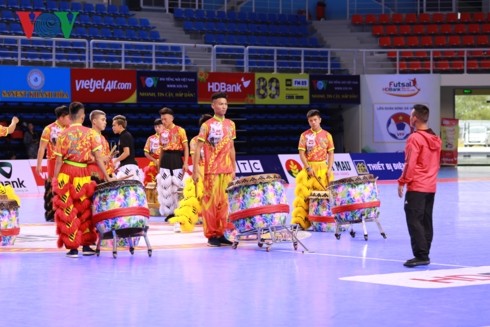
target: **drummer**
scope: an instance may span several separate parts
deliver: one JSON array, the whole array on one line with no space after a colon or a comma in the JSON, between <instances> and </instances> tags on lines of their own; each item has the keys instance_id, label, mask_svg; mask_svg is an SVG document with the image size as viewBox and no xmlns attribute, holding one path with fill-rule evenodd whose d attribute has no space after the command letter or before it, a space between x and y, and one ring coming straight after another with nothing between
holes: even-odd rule
<instances>
[{"instance_id":1,"label":"drummer","mask_svg":"<svg viewBox=\"0 0 490 327\"><path fill-rule=\"evenodd\" d=\"M114 166L112 162L111 154L111 150L109 144L107 140L102 134L106 127L107 123L106 116L105 112L98 110L94 110L90 112L89 118L92 126L92 130L100 137L102 147L101 152L101 156L105 166L108 175L111 176L114 171ZM98 183L102 182L104 177L103 173L99 170L94 156L93 160L88 165L89 169L92 173L92 179Z\"/></svg>"},{"instance_id":2,"label":"drummer","mask_svg":"<svg viewBox=\"0 0 490 327\"><path fill-rule=\"evenodd\" d=\"M203 194L202 203L202 213L204 225L204 234L208 241L208 246L213 247L218 247L222 245L231 245L232 243L224 237L224 232L227 226L228 210L228 198L226 192L227 185L235 178L236 160L236 156L234 142L236 135L235 123L229 119L224 118L228 108L227 93L216 93L212 95L212 101L211 106L214 111L214 117L203 123L200 129L193 159L193 163L199 163L201 159L201 149L203 149L205 162L203 176L205 193ZM193 169L193 179L196 185L201 177L198 169Z\"/></svg>"},{"instance_id":3,"label":"drummer","mask_svg":"<svg viewBox=\"0 0 490 327\"><path fill-rule=\"evenodd\" d=\"M113 116L112 127L114 134L119 135L118 150L119 156L113 159L113 162L116 168L115 178L121 178L143 181L143 174L135 158L135 151L134 138L131 133L127 129L127 120L125 116L121 115Z\"/></svg>"},{"instance_id":4,"label":"drummer","mask_svg":"<svg viewBox=\"0 0 490 327\"><path fill-rule=\"evenodd\" d=\"M53 204L58 236L58 247L65 246L69 251L66 255L70 258L78 258L78 247L82 244L83 255L88 256L96 253L90 246L96 243L97 237L91 218L91 201L95 186L95 182L91 181L90 172L87 166L94 156L98 166L103 175L104 180L109 180L100 152L102 147L98 135L82 124L85 118L85 109L83 104L79 102L72 102L68 108L72 124L59 135L55 150L56 160L52 184L54 195Z\"/></svg>"},{"instance_id":5,"label":"drummer","mask_svg":"<svg viewBox=\"0 0 490 327\"><path fill-rule=\"evenodd\" d=\"M298 147L300 158L305 169L300 171L296 177L296 187L295 191L296 199L293 204L292 220L291 224L298 224L305 230L309 228L311 224L307 217L308 213L308 199L312 191L325 191L329 184L334 178L332 167L334 160L334 145L332 135L321 127L321 115L318 109L312 109L307 112L307 118L310 128L301 134Z\"/></svg>"}]
</instances>

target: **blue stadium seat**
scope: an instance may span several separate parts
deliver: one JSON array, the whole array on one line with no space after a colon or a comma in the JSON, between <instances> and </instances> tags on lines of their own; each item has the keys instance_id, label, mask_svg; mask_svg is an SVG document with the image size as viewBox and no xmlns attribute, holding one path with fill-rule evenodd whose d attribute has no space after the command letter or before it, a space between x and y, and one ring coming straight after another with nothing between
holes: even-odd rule
<instances>
[{"instance_id":1,"label":"blue stadium seat","mask_svg":"<svg viewBox=\"0 0 490 327\"><path fill-rule=\"evenodd\" d=\"M82 3L78 2L72 2L71 5L71 11L77 11L81 13L82 11L83 13L83 8Z\"/></svg>"},{"instance_id":2,"label":"blue stadium seat","mask_svg":"<svg viewBox=\"0 0 490 327\"><path fill-rule=\"evenodd\" d=\"M139 22L137 18L130 17L132 18L128 18L128 24L130 28L135 29L139 28Z\"/></svg>"},{"instance_id":3,"label":"blue stadium seat","mask_svg":"<svg viewBox=\"0 0 490 327\"><path fill-rule=\"evenodd\" d=\"M98 3L96 4L95 5L95 13L99 15L103 15L107 14L107 8L105 4L102 4Z\"/></svg>"},{"instance_id":4,"label":"blue stadium seat","mask_svg":"<svg viewBox=\"0 0 490 327\"><path fill-rule=\"evenodd\" d=\"M173 13L174 19L179 20L184 20L185 18L184 13L184 9L180 8L175 8Z\"/></svg>"},{"instance_id":5,"label":"blue stadium seat","mask_svg":"<svg viewBox=\"0 0 490 327\"><path fill-rule=\"evenodd\" d=\"M139 21L139 26L144 29L149 30L154 29L155 27L151 25L149 19L145 18L140 18Z\"/></svg>"},{"instance_id":6,"label":"blue stadium seat","mask_svg":"<svg viewBox=\"0 0 490 327\"><path fill-rule=\"evenodd\" d=\"M206 14L205 10L201 9L196 9L194 12L194 19L200 21L204 21L208 18L206 18Z\"/></svg>"},{"instance_id":7,"label":"blue stadium seat","mask_svg":"<svg viewBox=\"0 0 490 327\"><path fill-rule=\"evenodd\" d=\"M46 10L46 6L44 0L33 0L33 9L36 10Z\"/></svg>"},{"instance_id":8,"label":"blue stadium seat","mask_svg":"<svg viewBox=\"0 0 490 327\"><path fill-rule=\"evenodd\" d=\"M154 42L162 42L164 41L161 37L159 33L159 31L153 30L154 31L150 31L149 34L150 40Z\"/></svg>"},{"instance_id":9,"label":"blue stadium seat","mask_svg":"<svg viewBox=\"0 0 490 327\"><path fill-rule=\"evenodd\" d=\"M88 33L84 36L82 36L83 39L83 37L87 38L87 37L91 39L97 39L102 38L102 34L101 33L97 27L89 27L88 29Z\"/></svg>"},{"instance_id":10,"label":"blue stadium seat","mask_svg":"<svg viewBox=\"0 0 490 327\"><path fill-rule=\"evenodd\" d=\"M138 30L138 36L140 40L145 41L150 41L150 37L149 32L144 30L140 30L139 32Z\"/></svg>"},{"instance_id":11,"label":"blue stadium seat","mask_svg":"<svg viewBox=\"0 0 490 327\"><path fill-rule=\"evenodd\" d=\"M21 0L20 3L20 9L25 10L31 10L33 9L33 5L31 0Z\"/></svg>"},{"instance_id":12,"label":"blue stadium seat","mask_svg":"<svg viewBox=\"0 0 490 327\"><path fill-rule=\"evenodd\" d=\"M16 35L24 35L24 32L20 24L15 22L11 23L9 23L9 34Z\"/></svg>"},{"instance_id":13,"label":"blue stadium seat","mask_svg":"<svg viewBox=\"0 0 490 327\"><path fill-rule=\"evenodd\" d=\"M113 39L113 36L112 29L108 28L102 28L100 31L100 37L103 39Z\"/></svg>"},{"instance_id":14,"label":"blue stadium seat","mask_svg":"<svg viewBox=\"0 0 490 327\"><path fill-rule=\"evenodd\" d=\"M7 0L7 8L10 8L12 10L16 10L20 9L19 1L17 0Z\"/></svg>"},{"instance_id":15,"label":"blue stadium seat","mask_svg":"<svg viewBox=\"0 0 490 327\"><path fill-rule=\"evenodd\" d=\"M183 12L184 20L194 20L194 10L189 8L185 8L187 9L184 9L184 14Z\"/></svg>"},{"instance_id":16,"label":"blue stadium seat","mask_svg":"<svg viewBox=\"0 0 490 327\"><path fill-rule=\"evenodd\" d=\"M129 25L126 18L124 17L116 17L115 22L116 26L120 28L125 28L129 26Z\"/></svg>"},{"instance_id":17,"label":"blue stadium seat","mask_svg":"<svg viewBox=\"0 0 490 327\"><path fill-rule=\"evenodd\" d=\"M70 2L66 1L59 1L58 4L59 10L62 11L70 11Z\"/></svg>"},{"instance_id":18,"label":"blue stadium seat","mask_svg":"<svg viewBox=\"0 0 490 327\"><path fill-rule=\"evenodd\" d=\"M114 16L118 16L119 14L118 6L110 4L107 7L107 14Z\"/></svg>"},{"instance_id":19,"label":"blue stadium seat","mask_svg":"<svg viewBox=\"0 0 490 327\"><path fill-rule=\"evenodd\" d=\"M94 14L95 12L95 8L93 3L84 3L83 6L83 12L89 14Z\"/></svg>"},{"instance_id":20,"label":"blue stadium seat","mask_svg":"<svg viewBox=\"0 0 490 327\"><path fill-rule=\"evenodd\" d=\"M120 5L118 8L119 15L121 16L128 17L132 15L129 10L128 6L126 5Z\"/></svg>"},{"instance_id":21,"label":"blue stadium seat","mask_svg":"<svg viewBox=\"0 0 490 327\"><path fill-rule=\"evenodd\" d=\"M205 14L206 16L206 20L209 21L215 21L216 19L216 11L212 10L206 10Z\"/></svg>"},{"instance_id":22,"label":"blue stadium seat","mask_svg":"<svg viewBox=\"0 0 490 327\"><path fill-rule=\"evenodd\" d=\"M102 25L107 27L111 27L111 28L116 26L116 23L113 17L108 15L107 15L103 17Z\"/></svg>"},{"instance_id":23,"label":"blue stadium seat","mask_svg":"<svg viewBox=\"0 0 490 327\"><path fill-rule=\"evenodd\" d=\"M0 21L7 22L11 22L18 21L19 18L17 16L12 10L8 9L5 9L0 11Z\"/></svg>"},{"instance_id":24,"label":"blue stadium seat","mask_svg":"<svg viewBox=\"0 0 490 327\"><path fill-rule=\"evenodd\" d=\"M104 18L105 17L98 15L91 15L92 21L92 25L93 25L101 27L105 24L103 22Z\"/></svg>"},{"instance_id":25,"label":"blue stadium seat","mask_svg":"<svg viewBox=\"0 0 490 327\"><path fill-rule=\"evenodd\" d=\"M114 39L122 40L126 39L126 34L124 30L119 28L117 28L113 30L113 35Z\"/></svg>"},{"instance_id":26,"label":"blue stadium seat","mask_svg":"<svg viewBox=\"0 0 490 327\"><path fill-rule=\"evenodd\" d=\"M90 16L86 14L79 14L77 18L77 23L83 25L85 27L89 27L87 26L92 25L92 21Z\"/></svg>"}]
</instances>

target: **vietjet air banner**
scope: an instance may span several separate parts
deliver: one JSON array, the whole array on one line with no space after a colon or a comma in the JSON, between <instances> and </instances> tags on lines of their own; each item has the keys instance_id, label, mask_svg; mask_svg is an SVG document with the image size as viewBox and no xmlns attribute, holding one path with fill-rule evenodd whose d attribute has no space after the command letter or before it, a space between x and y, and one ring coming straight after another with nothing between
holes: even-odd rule
<instances>
[{"instance_id":1,"label":"vietjet air banner","mask_svg":"<svg viewBox=\"0 0 490 327\"><path fill-rule=\"evenodd\" d=\"M360 113L362 149L365 152L397 152L404 151L406 140L411 131L409 117L414 104L423 104L429 107L430 112L429 125L438 135L440 128L440 74L404 74L402 75L362 75L361 80L361 109Z\"/></svg>"},{"instance_id":2,"label":"vietjet air banner","mask_svg":"<svg viewBox=\"0 0 490 327\"><path fill-rule=\"evenodd\" d=\"M285 104L293 105L294 104L309 104L309 74L283 74L261 73L255 73L255 104L268 104L272 105Z\"/></svg>"},{"instance_id":3,"label":"vietjet air banner","mask_svg":"<svg viewBox=\"0 0 490 327\"><path fill-rule=\"evenodd\" d=\"M75 101L79 101L83 103L136 103L136 92L137 88L136 81L136 70L103 69L71 69L71 87L72 97Z\"/></svg>"},{"instance_id":4,"label":"vietjet air banner","mask_svg":"<svg viewBox=\"0 0 490 327\"><path fill-rule=\"evenodd\" d=\"M226 92L228 96L228 104L254 104L255 81L253 73L220 73L204 72L200 71L197 76L198 82L198 103L210 103L212 94L219 92Z\"/></svg>"}]
</instances>

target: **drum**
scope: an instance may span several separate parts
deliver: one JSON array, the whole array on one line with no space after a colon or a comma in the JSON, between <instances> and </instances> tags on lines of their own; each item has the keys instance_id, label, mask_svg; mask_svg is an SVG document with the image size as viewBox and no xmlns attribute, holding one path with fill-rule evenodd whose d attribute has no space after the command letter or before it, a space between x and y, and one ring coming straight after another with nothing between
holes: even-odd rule
<instances>
[{"instance_id":1,"label":"drum","mask_svg":"<svg viewBox=\"0 0 490 327\"><path fill-rule=\"evenodd\" d=\"M330 205L330 192L326 191L312 191L309 197L309 213L308 218L311 222L314 231L319 232L331 232L335 231L335 219L332 213Z\"/></svg>"},{"instance_id":2,"label":"drum","mask_svg":"<svg viewBox=\"0 0 490 327\"><path fill-rule=\"evenodd\" d=\"M150 216L160 216L159 209L158 197L156 185L156 182L148 182L145 188L145 191L147 199Z\"/></svg>"},{"instance_id":3,"label":"drum","mask_svg":"<svg viewBox=\"0 0 490 327\"><path fill-rule=\"evenodd\" d=\"M378 218L380 202L378 199L378 192L374 175L369 174L332 181L328 189L331 191L332 197L330 201L331 209L336 221L340 223L358 223L365 219L373 219Z\"/></svg>"},{"instance_id":4,"label":"drum","mask_svg":"<svg viewBox=\"0 0 490 327\"><path fill-rule=\"evenodd\" d=\"M129 246L127 238L142 231L146 227L149 215L148 203L143 185L141 182L134 180L124 180L108 182L97 185L93 196L92 211L92 218L99 234L102 239L113 239L112 230L116 230L118 237L118 246ZM133 237L133 245L137 245L140 237ZM106 246L112 246L112 242L107 242Z\"/></svg>"},{"instance_id":5,"label":"drum","mask_svg":"<svg viewBox=\"0 0 490 327\"><path fill-rule=\"evenodd\" d=\"M4 195L0 195L0 246L6 246L13 245L17 236L20 231L18 215L19 217L19 206L16 200L10 200Z\"/></svg>"},{"instance_id":6,"label":"drum","mask_svg":"<svg viewBox=\"0 0 490 327\"><path fill-rule=\"evenodd\" d=\"M229 202L229 220L235 227L239 233L253 232L260 228L264 228L279 225L285 225L289 211L289 207L283 184L284 182L278 174L263 174L250 176L240 178L231 182L226 190Z\"/></svg>"}]
</instances>

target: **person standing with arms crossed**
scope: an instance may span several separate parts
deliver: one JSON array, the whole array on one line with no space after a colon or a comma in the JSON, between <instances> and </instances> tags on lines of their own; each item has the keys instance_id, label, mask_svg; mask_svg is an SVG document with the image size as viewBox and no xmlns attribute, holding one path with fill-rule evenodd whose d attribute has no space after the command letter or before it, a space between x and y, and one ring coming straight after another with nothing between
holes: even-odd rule
<instances>
[{"instance_id":1,"label":"person standing with arms crossed","mask_svg":"<svg viewBox=\"0 0 490 327\"><path fill-rule=\"evenodd\" d=\"M47 177L45 181L44 204L46 221L50 222L54 222L54 212L52 200L53 198L51 183L53 177L56 158L54 151L58 137L62 131L70 125L70 121L69 108L65 105L58 107L54 110L56 117L56 121L46 126L41 135L37 156L37 162L36 171L39 176L41 176L42 168L42 161L46 152L47 164Z\"/></svg>"},{"instance_id":2,"label":"person standing with arms crossed","mask_svg":"<svg viewBox=\"0 0 490 327\"><path fill-rule=\"evenodd\" d=\"M70 251L65 256L72 258L78 258L78 247L82 245L84 256L94 255L95 251L89 246L95 244L97 237L91 217L91 208L92 198L95 188L95 182L91 180L91 173L87 165L94 156L100 170L104 175L104 181L109 180L100 152L102 147L99 135L89 128L81 125L85 118L85 109L83 104L79 102L72 102L69 107L70 118L73 123L59 135L54 153L56 155L56 159L52 184L54 196L53 203L55 210L56 231L59 236L58 241L58 248L63 246Z\"/></svg>"},{"instance_id":3,"label":"person standing with arms crossed","mask_svg":"<svg viewBox=\"0 0 490 327\"><path fill-rule=\"evenodd\" d=\"M163 129L160 135L160 168L159 173L156 178L157 182L158 198L160 205L160 215L165 216L167 221L174 216L174 211L177 207L178 203L178 189L183 187L183 178L185 173L188 169L188 162L189 154L188 141L185 130L181 127L174 124L174 114L172 109L165 107L159 111L163 125ZM174 223L174 232L181 232L180 224Z\"/></svg>"},{"instance_id":4,"label":"person standing with arms crossed","mask_svg":"<svg viewBox=\"0 0 490 327\"><path fill-rule=\"evenodd\" d=\"M305 169L300 171L296 177L295 200L293 204L292 220L291 224L298 224L305 230L309 228L311 223L308 219L309 197L312 191L325 191L329 184L334 178L332 167L334 162L334 146L333 139L330 133L322 129L321 124L321 116L319 110L313 109L307 112L307 120L311 128L301 134L298 147L299 155Z\"/></svg>"},{"instance_id":5,"label":"person standing with arms crossed","mask_svg":"<svg viewBox=\"0 0 490 327\"><path fill-rule=\"evenodd\" d=\"M234 142L236 135L235 123L225 117L228 108L227 97L227 93L216 93L212 95L212 101L211 106L214 112L214 117L203 123L200 129L193 159L193 163L199 163L201 159L201 148L203 148L205 166L203 174L205 192L202 199L202 214L204 226L203 227L205 237L208 238L208 246L214 247L218 247L222 245L231 245L232 243L224 237L224 232L227 227L227 222L229 206L226 189L235 176L236 164L236 156ZM197 186L200 174L198 169L193 169L193 180Z\"/></svg>"},{"instance_id":6,"label":"person standing with arms crossed","mask_svg":"<svg viewBox=\"0 0 490 327\"><path fill-rule=\"evenodd\" d=\"M119 115L113 117L112 128L114 133L119 135L118 149L119 153L118 157L114 158L113 162L116 168L117 166L115 177L118 179L133 175L129 179L135 180L143 182L143 174L140 169L135 158L135 152L134 139L130 132L127 129L127 121L125 116Z\"/></svg>"},{"instance_id":7,"label":"person standing with arms crossed","mask_svg":"<svg viewBox=\"0 0 490 327\"><path fill-rule=\"evenodd\" d=\"M401 199L403 196L405 185L407 190L405 196L404 208L408 230L410 237L412 250L414 257L404 263L404 266L411 267L430 264L430 250L433 237L433 221L432 217L437 181L437 176L440 166L440 155L442 144L441 139L428 127L429 109L427 106L420 104L415 104L411 112L410 119L410 124L415 130L408 138L405 147L405 163L403 171L398 181L398 194Z\"/></svg>"}]
</instances>

